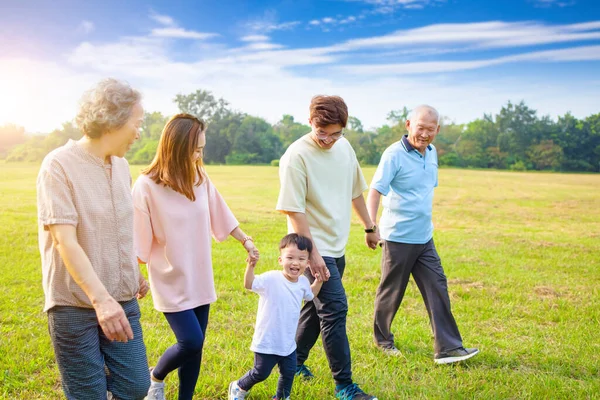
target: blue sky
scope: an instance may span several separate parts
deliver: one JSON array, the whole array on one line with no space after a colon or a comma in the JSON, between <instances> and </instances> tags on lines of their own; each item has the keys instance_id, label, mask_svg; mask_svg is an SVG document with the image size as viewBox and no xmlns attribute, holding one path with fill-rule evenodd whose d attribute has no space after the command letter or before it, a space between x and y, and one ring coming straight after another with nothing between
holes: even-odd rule
<instances>
[{"instance_id":1,"label":"blue sky","mask_svg":"<svg viewBox=\"0 0 600 400\"><path fill-rule=\"evenodd\" d=\"M351 114L361 119L366 127L382 126L389 111L428 102L451 120L463 123L499 110L505 102L524 100L541 114L555 117L569 111L580 118L600 111L600 3L596 0L379 0L163 1L0 1L0 124L11 122L25 126L29 132L48 131L73 118L80 94L100 78L109 76L126 80L143 93L145 110L175 113L174 94L206 89L230 102L234 108L276 122L286 112L305 122L309 100L315 94L339 94L347 100Z\"/></svg>"}]
</instances>

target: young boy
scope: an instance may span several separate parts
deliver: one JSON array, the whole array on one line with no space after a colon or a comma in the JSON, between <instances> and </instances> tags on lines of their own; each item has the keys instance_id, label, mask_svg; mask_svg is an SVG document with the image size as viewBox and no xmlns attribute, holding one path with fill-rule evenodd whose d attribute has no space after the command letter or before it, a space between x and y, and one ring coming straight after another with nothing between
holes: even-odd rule
<instances>
[{"instance_id":1,"label":"young boy","mask_svg":"<svg viewBox=\"0 0 600 400\"><path fill-rule=\"evenodd\" d=\"M254 271L256 261L248 261L244 279L245 288L254 291L260 296L254 335L250 349L255 353L254 367L238 380L230 383L228 400L243 400L249 391L254 385L267 379L275 365L279 365L280 375L276 394L273 399L289 399L296 368L296 345L295 338L302 301L311 301L319 292L323 282L320 276L316 276L312 285L304 274L309 262L309 258L313 248L311 240L303 236L293 233L285 236L279 244L280 254L278 261L284 270L274 270L255 276Z\"/></svg>"}]
</instances>

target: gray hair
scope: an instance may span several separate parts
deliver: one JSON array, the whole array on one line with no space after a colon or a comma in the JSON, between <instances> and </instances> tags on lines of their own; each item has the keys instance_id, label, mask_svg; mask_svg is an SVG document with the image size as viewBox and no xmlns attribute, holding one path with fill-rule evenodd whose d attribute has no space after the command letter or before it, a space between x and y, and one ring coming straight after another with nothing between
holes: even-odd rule
<instances>
[{"instance_id":1,"label":"gray hair","mask_svg":"<svg viewBox=\"0 0 600 400\"><path fill-rule=\"evenodd\" d=\"M87 136L91 138L98 138L106 132L122 127L130 117L133 108L141 99L141 95L138 91L131 88L128 83L119 81L112 78L102 80L91 89L85 92L80 102L79 110L76 119L77 127Z\"/></svg>"},{"instance_id":2,"label":"gray hair","mask_svg":"<svg viewBox=\"0 0 600 400\"><path fill-rule=\"evenodd\" d=\"M429 114L433 116L434 116L437 121L437 125L441 124L440 123L440 115L438 111L433 107L428 105L423 104L418 106L411 110L411 111L408 117L408 120L412 121L412 119L417 117L418 115L422 113Z\"/></svg>"}]
</instances>

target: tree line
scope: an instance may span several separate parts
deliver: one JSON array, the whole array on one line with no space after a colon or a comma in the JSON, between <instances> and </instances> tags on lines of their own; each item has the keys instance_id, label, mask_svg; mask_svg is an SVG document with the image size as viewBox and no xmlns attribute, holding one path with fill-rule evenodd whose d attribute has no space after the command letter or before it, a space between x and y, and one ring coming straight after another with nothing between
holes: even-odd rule
<instances>
[{"instance_id":1,"label":"tree line","mask_svg":"<svg viewBox=\"0 0 600 400\"><path fill-rule=\"evenodd\" d=\"M444 118L441 122L441 131L433 143L438 149L439 165L468 168L486 168L520 170L538 170L600 172L600 112L580 120L568 113L554 120L547 116L540 116L523 102L517 103L508 102L496 115L487 115L466 124L456 124ZM208 122L204 161L208 164L277 164L279 158L291 143L311 130L309 126L298 122L289 114L273 125L261 118L232 109L228 102L203 89L186 95L180 94L173 99L181 112L192 114ZM40 161L48 152L72 139L78 139L82 135L71 122L65 122L62 127L46 135L27 136L22 127L11 125L0 126L0 158L9 161ZM358 118L350 116L344 135L353 146L362 165L376 165L385 149L405 134L405 122L410 111L405 108L389 112L386 125L367 131ZM139 139L132 147L126 157L133 164L148 164L154 156L160 135L168 117L159 112L146 112Z\"/></svg>"}]
</instances>

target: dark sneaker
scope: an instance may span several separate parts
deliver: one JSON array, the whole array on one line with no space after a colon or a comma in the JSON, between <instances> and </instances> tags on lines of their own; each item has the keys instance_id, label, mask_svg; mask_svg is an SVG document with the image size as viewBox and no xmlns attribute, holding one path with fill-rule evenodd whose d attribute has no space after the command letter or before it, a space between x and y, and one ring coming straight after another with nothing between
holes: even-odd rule
<instances>
[{"instance_id":1,"label":"dark sneaker","mask_svg":"<svg viewBox=\"0 0 600 400\"><path fill-rule=\"evenodd\" d=\"M446 352L437 353L434 358L435 364L446 364L453 363L469 359L479 353L479 350L476 348L466 348L463 347Z\"/></svg>"},{"instance_id":2,"label":"dark sneaker","mask_svg":"<svg viewBox=\"0 0 600 400\"><path fill-rule=\"evenodd\" d=\"M310 370L303 364L303 365L298 366L295 375L296 377L300 377L306 380L310 380L314 378L314 376Z\"/></svg>"},{"instance_id":3,"label":"dark sneaker","mask_svg":"<svg viewBox=\"0 0 600 400\"><path fill-rule=\"evenodd\" d=\"M377 400L377 398L373 396L367 394L359 388L357 384L353 383L340 390L336 390L336 398L342 400Z\"/></svg>"}]
</instances>

